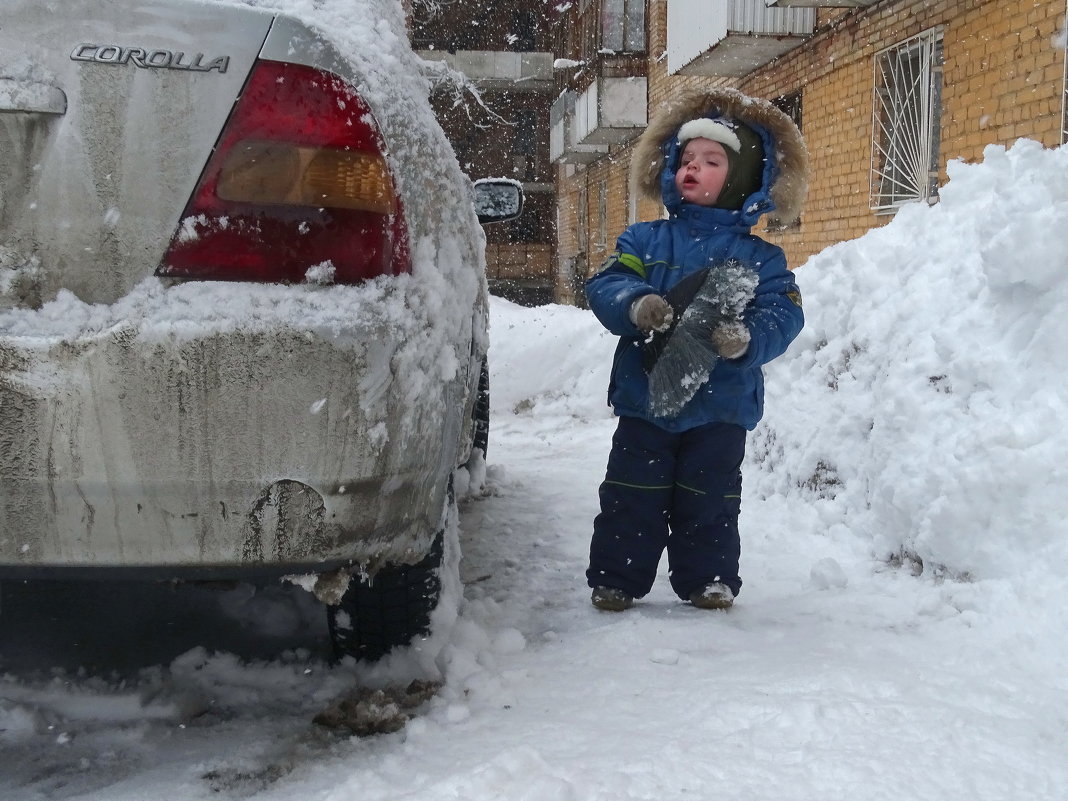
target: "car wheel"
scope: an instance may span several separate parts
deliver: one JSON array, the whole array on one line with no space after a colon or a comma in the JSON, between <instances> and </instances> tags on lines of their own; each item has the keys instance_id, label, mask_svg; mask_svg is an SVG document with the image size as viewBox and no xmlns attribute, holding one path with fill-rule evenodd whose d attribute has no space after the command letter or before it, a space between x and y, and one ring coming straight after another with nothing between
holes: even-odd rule
<instances>
[{"instance_id":1,"label":"car wheel","mask_svg":"<svg viewBox=\"0 0 1068 801\"><path fill-rule=\"evenodd\" d=\"M429 553L414 565L387 565L379 569L370 580L354 576L337 606L327 606L328 624L334 652L338 659L350 656L359 661L370 662L378 660L395 648L407 645L413 640L430 632L432 615L441 597L445 527L434 538ZM452 511L456 503L450 477L447 495L448 511Z\"/></svg>"},{"instance_id":2,"label":"car wheel","mask_svg":"<svg viewBox=\"0 0 1068 801\"><path fill-rule=\"evenodd\" d=\"M490 398L488 360L483 359L480 374L477 394L473 410L474 426L473 448L482 449L483 458L487 456L489 431Z\"/></svg>"}]
</instances>

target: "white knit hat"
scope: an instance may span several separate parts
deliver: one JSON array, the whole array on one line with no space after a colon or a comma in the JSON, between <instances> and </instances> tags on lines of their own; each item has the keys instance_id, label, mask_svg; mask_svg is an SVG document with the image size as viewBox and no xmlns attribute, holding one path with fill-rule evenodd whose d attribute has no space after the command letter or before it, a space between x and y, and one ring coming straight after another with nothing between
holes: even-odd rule
<instances>
[{"instance_id":1,"label":"white knit hat","mask_svg":"<svg viewBox=\"0 0 1068 801\"><path fill-rule=\"evenodd\" d=\"M679 129L677 136L680 146L695 138L705 138L719 143L732 149L735 153L739 153L741 149L741 143L733 128L733 122L724 118L711 119L707 118L699 118L684 123Z\"/></svg>"}]
</instances>

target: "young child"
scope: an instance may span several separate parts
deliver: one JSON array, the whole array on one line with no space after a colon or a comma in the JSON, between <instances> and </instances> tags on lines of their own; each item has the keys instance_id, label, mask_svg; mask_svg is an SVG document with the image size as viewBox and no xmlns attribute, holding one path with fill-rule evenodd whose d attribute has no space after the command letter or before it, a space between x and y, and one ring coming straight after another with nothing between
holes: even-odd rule
<instances>
[{"instance_id":1,"label":"young child","mask_svg":"<svg viewBox=\"0 0 1068 801\"><path fill-rule=\"evenodd\" d=\"M646 195L663 199L669 218L628 226L601 271L586 282L588 304L605 328L619 336L609 387L609 401L619 419L605 477L599 491L601 512L595 519L587 577L596 608L622 612L651 590L662 553L667 549L671 587L680 598L704 609L729 609L740 589L738 522L745 437L763 415L763 365L783 353L804 325L800 294L782 250L749 232L760 216L770 213L771 222L790 224L798 218L806 189L807 155L799 130L789 118L771 104L729 89L685 96L654 119L638 141L632 160L632 184ZM743 265L756 274L755 294L738 319L725 321L709 334L718 356L695 395L674 416L658 417L650 410L648 377L642 364L652 333L665 331L682 310L673 308L663 296L689 275L725 264Z\"/></svg>"}]
</instances>

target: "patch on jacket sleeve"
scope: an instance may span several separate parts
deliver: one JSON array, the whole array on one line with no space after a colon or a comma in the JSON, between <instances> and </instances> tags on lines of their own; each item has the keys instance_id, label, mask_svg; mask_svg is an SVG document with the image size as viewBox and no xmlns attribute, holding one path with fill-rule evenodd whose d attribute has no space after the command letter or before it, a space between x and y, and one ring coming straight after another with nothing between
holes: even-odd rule
<instances>
[{"instance_id":1,"label":"patch on jacket sleeve","mask_svg":"<svg viewBox=\"0 0 1068 801\"><path fill-rule=\"evenodd\" d=\"M787 297L798 307L802 307L802 299L800 291L796 288L794 288L786 293Z\"/></svg>"},{"instance_id":2,"label":"patch on jacket sleeve","mask_svg":"<svg viewBox=\"0 0 1068 801\"><path fill-rule=\"evenodd\" d=\"M617 264L634 272L640 276L643 280L647 280L647 275L645 265L639 258L631 254L622 252L617 250L611 253L601 266L600 272L605 272L610 270L617 265Z\"/></svg>"},{"instance_id":3,"label":"patch on jacket sleeve","mask_svg":"<svg viewBox=\"0 0 1068 801\"><path fill-rule=\"evenodd\" d=\"M614 260L638 274L642 279L646 279L647 275L644 263L638 257L628 253L623 253L616 251L613 255Z\"/></svg>"}]
</instances>

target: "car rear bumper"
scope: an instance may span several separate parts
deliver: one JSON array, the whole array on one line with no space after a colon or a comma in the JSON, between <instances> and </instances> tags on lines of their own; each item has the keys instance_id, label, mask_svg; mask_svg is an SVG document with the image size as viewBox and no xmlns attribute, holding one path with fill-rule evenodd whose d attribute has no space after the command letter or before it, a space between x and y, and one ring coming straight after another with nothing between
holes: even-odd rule
<instances>
[{"instance_id":1,"label":"car rear bumper","mask_svg":"<svg viewBox=\"0 0 1068 801\"><path fill-rule=\"evenodd\" d=\"M324 571L340 565L418 561L440 524L448 475L455 464L466 381L461 374L428 392L422 375L418 393L404 383L415 379L393 371L399 346L381 331L354 328L323 333L310 330L232 330L192 336L161 338L126 324L90 339L66 340L0 337L0 576L127 569L153 575L226 577L277 572Z\"/></svg>"}]
</instances>

